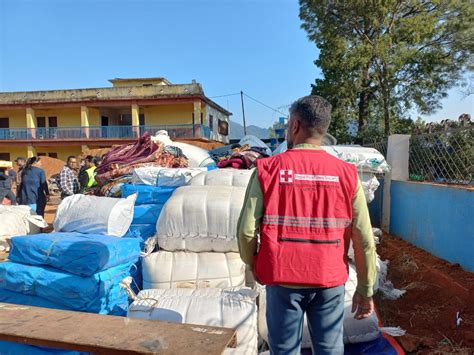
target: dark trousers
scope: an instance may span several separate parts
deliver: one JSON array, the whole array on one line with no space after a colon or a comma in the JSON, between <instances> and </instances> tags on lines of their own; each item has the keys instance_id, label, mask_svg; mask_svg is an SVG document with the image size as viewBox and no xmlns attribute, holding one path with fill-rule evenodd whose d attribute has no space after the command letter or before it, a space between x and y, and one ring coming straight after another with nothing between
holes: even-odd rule
<instances>
[{"instance_id":1,"label":"dark trousers","mask_svg":"<svg viewBox=\"0 0 474 355\"><path fill-rule=\"evenodd\" d=\"M276 285L266 286L266 315L268 330L270 353L279 355L300 354L301 342L304 316L306 312L313 349L313 354L344 354L343 333L344 305L344 285L331 288L289 288Z\"/></svg>"}]
</instances>

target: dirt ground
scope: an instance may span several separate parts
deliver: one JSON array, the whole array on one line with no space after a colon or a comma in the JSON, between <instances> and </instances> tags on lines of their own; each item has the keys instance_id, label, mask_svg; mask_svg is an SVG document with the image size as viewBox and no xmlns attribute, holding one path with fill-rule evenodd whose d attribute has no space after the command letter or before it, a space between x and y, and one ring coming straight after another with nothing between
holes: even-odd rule
<instances>
[{"instance_id":1,"label":"dirt ground","mask_svg":"<svg viewBox=\"0 0 474 355\"><path fill-rule=\"evenodd\" d=\"M380 315L385 326L400 326L408 332L405 336L396 338L407 353L422 354L474 354L474 274L464 270L457 264L451 264L432 255L396 237L385 235L380 246L377 248L382 260L389 259L388 279L392 281L396 288L408 290L400 299L394 301L382 299L380 295L376 296L376 302ZM457 325L458 317L462 319Z\"/></svg>"}]
</instances>

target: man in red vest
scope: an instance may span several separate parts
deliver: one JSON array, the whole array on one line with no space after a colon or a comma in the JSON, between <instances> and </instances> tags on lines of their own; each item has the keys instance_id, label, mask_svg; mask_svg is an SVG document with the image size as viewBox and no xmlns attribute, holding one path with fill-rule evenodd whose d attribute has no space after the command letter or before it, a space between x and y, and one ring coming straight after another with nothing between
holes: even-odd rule
<instances>
[{"instance_id":1,"label":"man in red vest","mask_svg":"<svg viewBox=\"0 0 474 355\"><path fill-rule=\"evenodd\" d=\"M358 280L352 310L356 319L368 318L374 310L372 296L376 273L376 257L374 241L365 196L357 175L356 167L327 153L319 147L331 121L331 105L324 99L318 96L307 96L298 100L291 106L287 140L289 151L257 161L257 168L250 180L238 225L239 250L243 261L252 267L256 279L266 286L267 304L266 315L270 350L271 354L300 354L303 320L306 313L314 354L344 354L343 336L344 286L348 278L348 260L347 253L351 239L353 243Z\"/></svg>"}]
</instances>

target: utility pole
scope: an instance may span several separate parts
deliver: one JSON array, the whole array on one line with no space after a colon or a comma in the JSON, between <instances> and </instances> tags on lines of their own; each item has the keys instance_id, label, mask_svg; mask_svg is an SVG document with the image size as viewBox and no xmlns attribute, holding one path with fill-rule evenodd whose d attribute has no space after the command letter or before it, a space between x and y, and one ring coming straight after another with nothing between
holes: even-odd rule
<instances>
[{"instance_id":1,"label":"utility pole","mask_svg":"<svg viewBox=\"0 0 474 355\"><path fill-rule=\"evenodd\" d=\"M247 135L246 124L245 114L244 105L243 95L243 91L240 92L241 96L241 100L242 110L243 119L244 135Z\"/></svg>"}]
</instances>

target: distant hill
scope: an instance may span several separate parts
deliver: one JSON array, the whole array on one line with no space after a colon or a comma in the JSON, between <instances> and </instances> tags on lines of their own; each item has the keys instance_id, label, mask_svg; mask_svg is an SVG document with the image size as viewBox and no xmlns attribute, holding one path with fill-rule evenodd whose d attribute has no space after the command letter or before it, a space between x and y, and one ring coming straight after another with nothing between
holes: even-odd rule
<instances>
[{"instance_id":1,"label":"distant hill","mask_svg":"<svg viewBox=\"0 0 474 355\"><path fill-rule=\"evenodd\" d=\"M251 126L247 126L247 134L249 135L253 135L261 139L265 139L269 138L269 131L268 129L259 127L254 125L249 125ZM244 135L244 130L243 125L240 124L231 120L230 123L230 139L239 139L243 137Z\"/></svg>"}]
</instances>

